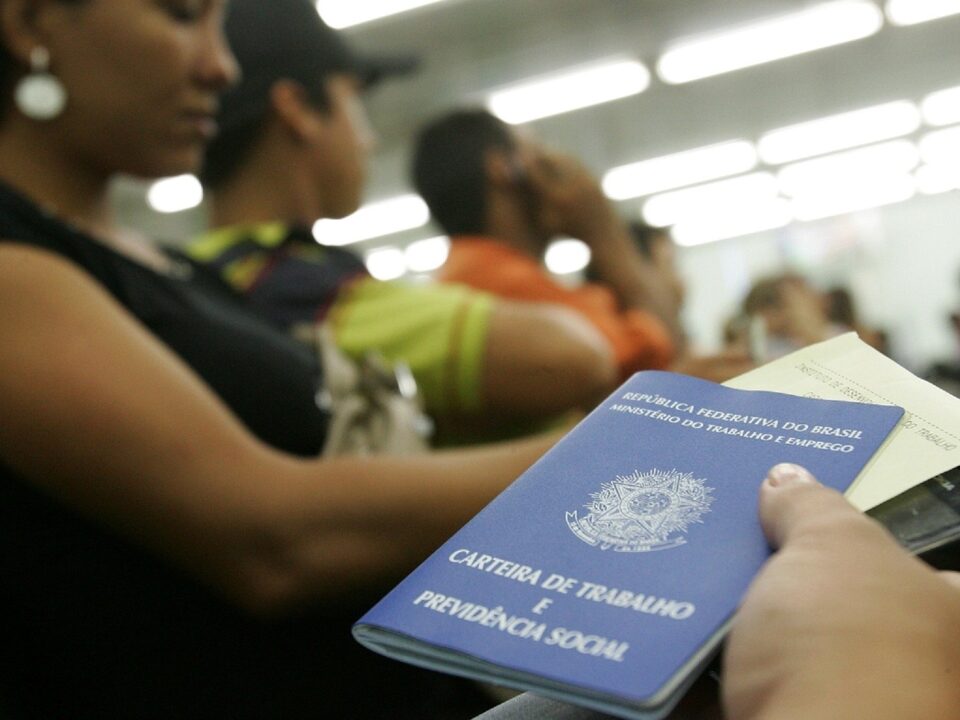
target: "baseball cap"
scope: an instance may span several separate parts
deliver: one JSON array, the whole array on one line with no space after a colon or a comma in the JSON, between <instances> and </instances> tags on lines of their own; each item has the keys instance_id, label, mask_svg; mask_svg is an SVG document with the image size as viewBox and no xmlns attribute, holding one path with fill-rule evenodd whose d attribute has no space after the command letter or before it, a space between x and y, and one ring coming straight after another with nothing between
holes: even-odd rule
<instances>
[{"instance_id":1,"label":"baseball cap","mask_svg":"<svg viewBox=\"0 0 960 720\"><path fill-rule=\"evenodd\" d=\"M225 27L226 37L241 69L241 79L221 97L221 126L243 123L264 112L270 87L279 79L293 79L310 88L328 74L346 73L355 75L366 89L387 77L411 73L420 63L415 55L364 55L354 52L345 41L342 35L328 26L320 16L312 0L230 0Z\"/></svg>"}]
</instances>

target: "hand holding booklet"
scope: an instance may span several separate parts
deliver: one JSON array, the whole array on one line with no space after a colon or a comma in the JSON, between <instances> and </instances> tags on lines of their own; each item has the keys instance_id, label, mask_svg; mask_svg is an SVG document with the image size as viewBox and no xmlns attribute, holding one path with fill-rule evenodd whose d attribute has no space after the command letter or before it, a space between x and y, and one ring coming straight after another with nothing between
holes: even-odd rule
<instances>
[{"instance_id":1,"label":"hand holding booklet","mask_svg":"<svg viewBox=\"0 0 960 720\"><path fill-rule=\"evenodd\" d=\"M527 690L625 717L660 718L667 714L715 651L745 590L770 553L757 519L757 489L771 465L788 461L807 466L825 485L844 491L854 482L902 417L902 408L734 389L671 373L646 372L635 375L372 609L354 627L356 639L376 651L421 666Z\"/></svg>"}]
</instances>

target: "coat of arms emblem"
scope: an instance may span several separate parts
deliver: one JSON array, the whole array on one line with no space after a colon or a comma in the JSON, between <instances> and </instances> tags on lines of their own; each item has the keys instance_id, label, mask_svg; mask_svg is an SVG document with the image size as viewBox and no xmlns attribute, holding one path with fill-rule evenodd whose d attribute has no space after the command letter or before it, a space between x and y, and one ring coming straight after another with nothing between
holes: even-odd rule
<instances>
[{"instance_id":1,"label":"coat of arms emblem","mask_svg":"<svg viewBox=\"0 0 960 720\"><path fill-rule=\"evenodd\" d=\"M637 471L603 484L598 492L591 494L591 501L583 506L588 512L580 518L576 511L566 513L566 522L571 531L583 541L604 550L611 549L618 552L645 552L675 547L686 543L685 534L691 524L702 522L701 516L710 510L713 488L706 486L704 479L696 479L692 473L683 473L674 469L667 471L653 469L645 472Z\"/></svg>"}]
</instances>

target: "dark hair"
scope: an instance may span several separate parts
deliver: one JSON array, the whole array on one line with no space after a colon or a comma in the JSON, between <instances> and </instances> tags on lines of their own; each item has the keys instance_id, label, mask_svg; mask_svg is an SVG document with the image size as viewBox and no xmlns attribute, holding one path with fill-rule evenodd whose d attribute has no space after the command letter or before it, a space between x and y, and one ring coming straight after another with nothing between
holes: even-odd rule
<instances>
[{"instance_id":1,"label":"dark hair","mask_svg":"<svg viewBox=\"0 0 960 720\"><path fill-rule=\"evenodd\" d=\"M806 283L803 277L793 272L786 272L781 274L763 278L755 282L742 302L742 309L748 315L753 315L765 310L779 308L783 301L783 288L789 283Z\"/></svg>"},{"instance_id":2,"label":"dark hair","mask_svg":"<svg viewBox=\"0 0 960 720\"><path fill-rule=\"evenodd\" d=\"M11 55L5 45L0 44L0 94L0 118L5 118L11 105L17 75L20 69L19 65Z\"/></svg>"},{"instance_id":3,"label":"dark hair","mask_svg":"<svg viewBox=\"0 0 960 720\"><path fill-rule=\"evenodd\" d=\"M653 246L657 238L663 237L667 237L667 230L664 228L651 226L641 221L637 220L629 223L628 228L635 245L643 257L648 259L653 256Z\"/></svg>"},{"instance_id":4,"label":"dark hair","mask_svg":"<svg viewBox=\"0 0 960 720\"><path fill-rule=\"evenodd\" d=\"M512 151L516 146L508 126L489 112L480 109L457 110L432 121L421 130L416 140L412 167L413 183L429 208L434 219L448 235L481 233L484 229L487 181L485 169L485 156L490 149Z\"/></svg>"},{"instance_id":5,"label":"dark hair","mask_svg":"<svg viewBox=\"0 0 960 720\"><path fill-rule=\"evenodd\" d=\"M222 98L219 131L213 140L207 145L199 178L204 186L215 190L233 177L246 161L262 135L269 113L270 90L275 80L266 81L255 78L244 78ZM304 88L312 105L323 112L328 112L331 103L322 72L318 71L318 76L315 82ZM232 103L232 97L243 97L243 103Z\"/></svg>"},{"instance_id":6,"label":"dark hair","mask_svg":"<svg viewBox=\"0 0 960 720\"><path fill-rule=\"evenodd\" d=\"M295 81L303 87L312 105L323 112L329 111L331 104L325 81L333 74L353 75L364 89L388 76L404 74L416 69L416 57L359 55L354 52L341 34L327 25L320 16L313 0L232 0L225 21L225 35L240 69L242 79L221 97L220 133L208 147L201 179L204 184L214 188L226 182L239 170L260 138L270 113L270 92L277 80Z\"/></svg>"},{"instance_id":7,"label":"dark hair","mask_svg":"<svg viewBox=\"0 0 960 720\"><path fill-rule=\"evenodd\" d=\"M0 120L5 118L12 105L15 86L22 74L29 69L15 59L6 46L4 42L0 41L0 94ZM63 4L78 5L87 2L87 0L57 0ZM0 7L4 3L0 2Z\"/></svg>"},{"instance_id":8,"label":"dark hair","mask_svg":"<svg viewBox=\"0 0 960 720\"><path fill-rule=\"evenodd\" d=\"M857 314L854 299L850 291L844 287L835 287L826 292L827 304L827 316L830 321L850 327L857 325Z\"/></svg>"}]
</instances>

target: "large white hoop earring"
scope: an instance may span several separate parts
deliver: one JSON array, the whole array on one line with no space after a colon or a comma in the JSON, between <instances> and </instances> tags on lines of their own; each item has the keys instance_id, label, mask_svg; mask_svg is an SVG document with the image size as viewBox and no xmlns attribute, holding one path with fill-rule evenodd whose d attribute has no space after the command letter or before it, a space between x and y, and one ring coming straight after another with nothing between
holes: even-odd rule
<instances>
[{"instance_id":1,"label":"large white hoop earring","mask_svg":"<svg viewBox=\"0 0 960 720\"><path fill-rule=\"evenodd\" d=\"M22 114L29 118L39 121L52 120L61 114L67 102L66 90L60 80L49 72L50 57L47 48L38 45L30 53L31 72L20 80L15 89L15 104Z\"/></svg>"}]
</instances>

